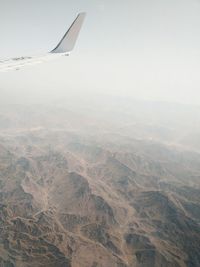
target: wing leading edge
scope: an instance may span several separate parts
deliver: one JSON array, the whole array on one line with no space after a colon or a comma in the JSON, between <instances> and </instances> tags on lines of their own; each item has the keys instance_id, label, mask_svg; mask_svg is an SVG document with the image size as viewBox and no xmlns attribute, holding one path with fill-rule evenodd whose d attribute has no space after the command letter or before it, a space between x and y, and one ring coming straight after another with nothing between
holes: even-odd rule
<instances>
[{"instance_id":1,"label":"wing leading edge","mask_svg":"<svg viewBox=\"0 0 200 267\"><path fill-rule=\"evenodd\" d=\"M61 55L69 55L70 53L73 49L75 45L80 31L86 15L86 13L80 13L76 18L70 27L56 47L51 51L44 55L31 57L22 57L3 60L0 60L0 72L5 72L11 70L18 70L28 65L34 65L40 63L46 62L50 60L54 59L60 56Z\"/></svg>"}]
</instances>

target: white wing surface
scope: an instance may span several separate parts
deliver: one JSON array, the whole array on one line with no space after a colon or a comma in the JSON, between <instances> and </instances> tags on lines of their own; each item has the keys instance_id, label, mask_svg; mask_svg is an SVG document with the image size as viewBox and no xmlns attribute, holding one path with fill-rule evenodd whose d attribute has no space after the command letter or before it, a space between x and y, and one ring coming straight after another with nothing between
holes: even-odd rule
<instances>
[{"instance_id":1,"label":"white wing surface","mask_svg":"<svg viewBox=\"0 0 200 267\"><path fill-rule=\"evenodd\" d=\"M0 60L0 72L5 72L11 70L18 70L26 66L29 66L45 62L50 60L55 59L63 55L68 56L73 49L75 45L80 31L84 20L86 15L86 13L80 13L74 21L71 26L58 44L53 50L44 55L38 56L34 56L14 58L4 60Z\"/></svg>"}]
</instances>

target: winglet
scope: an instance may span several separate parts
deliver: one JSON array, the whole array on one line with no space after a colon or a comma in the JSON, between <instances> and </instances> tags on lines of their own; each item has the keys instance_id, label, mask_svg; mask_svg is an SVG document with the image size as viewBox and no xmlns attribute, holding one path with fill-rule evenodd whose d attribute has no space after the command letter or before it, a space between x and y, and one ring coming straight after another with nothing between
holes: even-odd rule
<instances>
[{"instance_id":1,"label":"winglet","mask_svg":"<svg viewBox=\"0 0 200 267\"><path fill-rule=\"evenodd\" d=\"M72 51L74 47L79 34L81 28L86 15L86 13L80 13L74 21L69 29L65 34L57 46L50 52L53 53L66 53Z\"/></svg>"}]
</instances>

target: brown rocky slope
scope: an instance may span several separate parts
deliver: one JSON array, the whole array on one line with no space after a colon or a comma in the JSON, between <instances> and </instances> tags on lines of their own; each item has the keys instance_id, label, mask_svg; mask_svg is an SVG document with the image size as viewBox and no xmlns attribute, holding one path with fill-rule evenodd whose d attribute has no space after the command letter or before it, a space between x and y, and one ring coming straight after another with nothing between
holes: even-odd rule
<instances>
[{"instance_id":1,"label":"brown rocky slope","mask_svg":"<svg viewBox=\"0 0 200 267\"><path fill-rule=\"evenodd\" d=\"M141 141L128 136L101 133L88 135L73 126L69 131L69 126L60 128L47 127L39 124L32 128L23 126L10 129L4 127L0 139L0 267L7 267L111 267L200 267L200 154L158 142L149 140Z\"/></svg>"}]
</instances>

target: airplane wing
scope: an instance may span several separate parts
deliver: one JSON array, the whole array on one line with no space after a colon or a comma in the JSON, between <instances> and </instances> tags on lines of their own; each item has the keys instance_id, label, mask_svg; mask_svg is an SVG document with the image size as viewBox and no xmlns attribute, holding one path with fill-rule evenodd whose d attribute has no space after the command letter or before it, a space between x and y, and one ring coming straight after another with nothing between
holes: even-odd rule
<instances>
[{"instance_id":1,"label":"airplane wing","mask_svg":"<svg viewBox=\"0 0 200 267\"><path fill-rule=\"evenodd\" d=\"M18 70L26 66L29 66L48 61L64 55L64 56L68 56L73 49L77 40L80 31L84 20L86 15L86 13L80 13L74 21L71 26L58 44L53 50L44 55L38 56L33 56L13 58L4 60L0 60L0 72L5 72L11 70Z\"/></svg>"}]
</instances>

